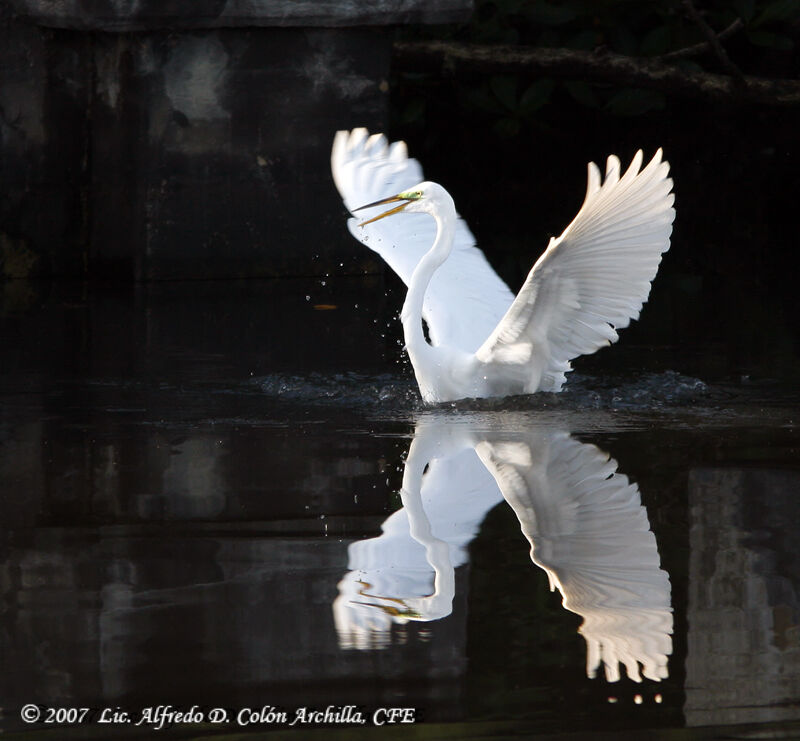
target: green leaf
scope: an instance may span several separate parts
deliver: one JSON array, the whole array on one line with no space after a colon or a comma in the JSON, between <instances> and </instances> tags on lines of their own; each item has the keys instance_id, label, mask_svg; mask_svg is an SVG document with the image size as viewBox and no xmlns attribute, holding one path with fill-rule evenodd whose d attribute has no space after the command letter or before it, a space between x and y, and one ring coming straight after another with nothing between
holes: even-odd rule
<instances>
[{"instance_id":1,"label":"green leaf","mask_svg":"<svg viewBox=\"0 0 800 741\"><path fill-rule=\"evenodd\" d=\"M597 108L600 104L599 100L592 86L585 82L581 81L570 81L564 83L564 87L575 101L585 106L592 108Z\"/></svg>"},{"instance_id":2,"label":"green leaf","mask_svg":"<svg viewBox=\"0 0 800 741\"><path fill-rule=\"evenodd\" d=\"M517 110L517 78L508 76L496 76L491 78L489 84L490 88L496 97L508 110L513 112Z\"/></svg>"},{"instance_id":3,"label":"green leaf","mask_svg":"<svg viewBox=\"0 0 800 741\"><path fill-rule=\"evenodd\" d=\"M766 4L761 12L755 19L752 24L755 28L763 25L775 22L794 20L800 17L800 0L775 0Z\"/></svg>"},{"instance_id":4,"label":"green leaf","mask_svg":"<svg viewBox=\"0 0 800 741\"><path fill-rule=\"evenodd\" d=\"M697 73L701 73L704 71L702 66L696 62L692 60L688 59L680 59L676 61L676 66L680 69L687 72Z\"/></svg>"},{"instance_id":5,"label":"green leaf","mask_svg":"<svg viewBox=\"0 0 800 741\"><path fill-rule=\"evenodd\" d=\"M617 25L609 30L609 38L612 48L619 53L631 55L635 55L639 46L638 37L629 29L621 25Z\"/></svg>"},{"instance_id":6,"label":"green leaf","mask_svg":"<svg viewBox=\"0 0 800 741\"><path fill-rule=\"evenodd\" d=\"M755 0L734 0L734 8L739 17L744 21L747 22L751 20L755 12Z\"/></svg>"},{"instance_id":7,"label":"green leaf","mask_svg":"<svg viewBox=\"0 0 800 741\"><path fill-rule=\"evenodd\" d=\"M658 92L639 89L623 89L612 96L608 101L605 107L607 111L615 115L626 116L640 115L649 111L663 109L666 104L665 96Z\"/></svg>"},{"instance_id":8,"label":"green leaf","mask_svg":"<svg viewBox=\"0 0 800 741\"><path fill-rule=\"evenodd\" d=\"M543 78L530 85L520 98L519 109L523 115L528 115L539 109L549 102L550 96L556 83L551 78Z\"/></svg>"},{"instance_id":9,"label":"green leaf","mask_svg":"<svg viewBox=\"0 0 800 741\"><path fill-rule=\"evenodd\" d=\"M490 113L498 115L505 112L495 96L490 94L485 86L468 90L465 97L468 104L477 109Z\"/></svg>"},{"instance_id":10,"label":"green leaf","mask_svg":"<svg viewBox=\"0 0 800 741\"><path fill-rule=\"evenodd\" d=\"M570 37L567 42L567 46L572 49L577 49L589 51L593 50L598 44L598 36L595 30L584 30Z\"/></svg>"},{"instance_id":11,"label":"green leaf","mask_svg":"<svg viewBox=\"0 0 800 741\"><path fill-rule=\"evenodd\" d=\"M500 22L495 16L478 24L473 22L472 29L475 41L485 43L502 43L505 37L507 30L507 25Z\"/></svg>"},{"instance_id":12,"label":"green leaf","mask_svg":"<svg viewBox=\"0 0 800 741\"><path fill-rule=\"evenodd\" d=\"M749 41L756 46L788 51L794 49L794 43L792 39L784 35L762 30L747 30L747 36Z\"/></svg>"},{"instance_id":13,"label":"green leaf","mask_svg":"<svg viewBox=\"0 0 800 741\"><path fill-rule=\"evenodd\" d=\"M540 34L536 40L536 45L540 47L551 48L559 47L561 44L560 40L561 38L559 33L553 29L546 29Z\"/></svg>"},{"instance_id":14,"label":"green leaf","mask_svg":"<svg viewBox=\"0 0 800 741\"><path fill-rule=\"evenodd\" d=\"M671 39L670 27L666 24L653 29L646 34L642 40L640 48L642 54L649 56L654 56L663 54L670 49Z\"/></svg>"},{"instance_id":15,"label":"green leaf","mask_svg":"<svg viewBox=\"0 0 800 741\"><path fill-rule=\"evenodd\" d=\"M504 118L495 122L493 126L494 131L500 138L513 138L519 133L520 127L520 121L516 118Z\"/></svg>"},{"instance_id":16,"label":"green leaf","mask_svg":"<svg viewBox=\"0 0 800 741\"><path fill-rule=\"evenodd\" d=\"M525 13L530 22L550 26L562 25L574 19L577 14L575 10L567 4L563 3L555 5L540 1L530 3Z\"/></svg>"}]
</instances>

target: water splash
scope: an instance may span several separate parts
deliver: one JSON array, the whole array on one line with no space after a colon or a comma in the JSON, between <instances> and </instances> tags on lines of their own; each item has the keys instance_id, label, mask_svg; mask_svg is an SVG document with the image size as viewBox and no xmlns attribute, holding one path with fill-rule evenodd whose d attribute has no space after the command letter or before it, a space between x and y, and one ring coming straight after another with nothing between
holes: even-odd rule
<instances>
[{"instance_id":1,"label":"water splash","mask_svg":"<svg viewBox=\"0 0 800 741\"><path fill-rule=\"evenodd\" d=\"M705 381L668 370L661 373L648 373L632 380L611 379L603 381L578 375L572 377L561 395L566 403L588 408L642 410L681 407L708 400L714 395Z\"/></svg>"},{"instance_id":2,"label":"water splash","mask_svg":"<svg viewBox=\"0 0 800 741\"><path fill-rule=\"evenodd\" d=\"M561 393L542 393L497 399L468 399L442 405L465 410L541 409L590 410L645 410L679 408L710 400L715 394L704 381L672 371L649 373L635 379L601 379L573 374ZM287 401L368 407L394 406L397 411L423 409L413 378L387 373L373 375L347 372L345 373L276 374L251 379L261 393Z\"/></svg>"},{"instance_id":3,"label":"water splash","mask_svg":"<svg viewBox=\"0 0 800 741\"><path fill-rule=\"evenodd\" d=\"M331 374L313 373L305 375L293 375L275 374L252 380L265 395L283 400L309 403L354 406L377 406L394 405L403 409L414 409L420 402L413 380L390 374L371 375L348 372Z\"/></svg>"}]
</instances>

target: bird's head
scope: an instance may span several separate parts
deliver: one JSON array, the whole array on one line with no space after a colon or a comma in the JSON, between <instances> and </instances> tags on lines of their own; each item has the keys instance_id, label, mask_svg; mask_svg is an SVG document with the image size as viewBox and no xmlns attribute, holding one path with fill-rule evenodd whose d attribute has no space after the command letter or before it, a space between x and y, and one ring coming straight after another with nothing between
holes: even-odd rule
<instances>
[{"instance_id":1,"label":"bird's head","mask_svg":"<svg viewBox=\"0 0 800 741\"><path fill-rule=\"evenodd\" d=\"M355 209L357 211L381 205L396 203L400 204L359 224L362 227L370 223L401 212L412 213L426 213L434 215L446 205L453 209L453 200L443 187L433 182L426 181L393 196L370 203Z\"/></svg>"}]
</instances>

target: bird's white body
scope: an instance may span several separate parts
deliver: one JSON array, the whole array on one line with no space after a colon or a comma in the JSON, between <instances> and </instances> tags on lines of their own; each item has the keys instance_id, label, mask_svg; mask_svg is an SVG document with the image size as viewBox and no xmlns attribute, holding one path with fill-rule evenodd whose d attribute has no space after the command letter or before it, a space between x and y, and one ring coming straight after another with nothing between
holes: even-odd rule
<instances>
[{"instance_id":1,"label":"bird's white body","mask_svg":"<svg viewBox=\"0 0 800 741\"><path fill-rule=\"evenodd\" d=\"M492 393L483 365L474 354L451 345L432 345L425 339L421 323L425 293L434 274L447 259L452 252L454 228L457 218L454 202L445 189L434 183L423 183L425 198L415 204L433 217L437 227L437 236L431 248L420 260L415 267L401 314L407 352L411 360L423 399L427 402L434 403L460 398L505 395L501 393Z\"/></svg>"},{"instance_id":2,"label":"bird's white body","mask_svg":"<svg viewBox=\"0 0 800 741\"><path fill-rule=\"evenodd\" d=\"M409 287L401 315L407 348L424 402L437 403L470 397L479 398L560 390L573 358L592 352L619 339L616 330L638 317L669 241L674 213L668 164L661 159L661 150L641 171L642 153L638 152L628 170L621 176L619 159L609 156L604 183L596 166L590 162L586 198L577 216L558 239L553 239L532 269L516 298L488 265L446 190L436 183L420 182L422 168L407 156L403 142L389 146L382 135L369 137L363 128L336 134L332 155L333 177L350 211L361 210L357 204L383 197L369 207L399 201L402 205L358 224L354 218L348 224L356 237L383 256ZM382 219L399 211L427 215ZM431 342L426 341L422 326L423 318L428 324Z\"/></svg>"}]
</instances>

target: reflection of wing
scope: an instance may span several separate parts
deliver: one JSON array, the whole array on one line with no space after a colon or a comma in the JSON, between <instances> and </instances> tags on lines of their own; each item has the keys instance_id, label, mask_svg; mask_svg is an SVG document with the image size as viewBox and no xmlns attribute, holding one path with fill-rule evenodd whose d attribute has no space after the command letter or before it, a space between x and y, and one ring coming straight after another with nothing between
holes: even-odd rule
<instances>
[{"instance_id":1,"label":"reflection of wing","mask_svg":"<svg viewBox=\"0 0 800 741\"><path fill-rule=\"evenodd\" d=\"M548 573L552 588L559 587L565 607L585 618L580 630L587 642L587 673L593 677L602 660L608 681L619 680L619 663L624 664L630 678L640 682L639 663L644 676L657 681L667 676L667 657L671 652L672 620L669 577L661 568L657 548L637 486L616 471L617 463L594 446L578 442L565 433L546 433L532 436L523 442L517 438L478 443L476 450L520 520L523 532L530 542L532 559Z\"/></svg>"},{"instance_id":2,"label":"reflection of wing","mask_svg":"<svg viewBox=\"0 0 800 741\"><path fill-rule=\"evenodd\" d=\"M434 345L446 344L472 353L485 341L511 304L514 296L489 265L465 222L459 217L453 250L447 261L435 274L425 295L423 313ZM416 160L408 158L405 144L399 141L389 145L382 135L369 136L365 129L337 132L333 145L331 163L334 180L347 208L351 210L409 188L423 180L422 169ZM348 225L353 236L378 253L407 285L420 258L429 250L435 239L435 221L425 214L406 214L402 219L385 219L360 228L357 223L380 213L381 208L359 212L359 219L349 219Z\"/></svg>"},{"instance_id":3,"label":"reflection of wing","mask_svg":"<svg viewBox=\"0 0 800 741\"><path fill-rule=\"evenodd\" d=\"M401 494L404 506L385 521L380 537L354 542L349 547L349 571L339 583L339 595L334 603L334 619L342 648L380 648L389 644L391 623L437 620L451 613L455 586L454 569L467 561L466 547L474 537L487 511L502 500L497 484L476 455L471 444L434 424L430 427L419 425L407 459Z\"/></svg>"},{"instance_id":4,"label":"reflection of wing","mask_svg":"<svg viewBox=\"0 0 800 741\"><path fill-rule=\"evenodd\" d=\"M639 173L643 152L638 152L626 173L620 177L620 161L614 156L608 158L606 177L601 186L599 169L590 162L586 199L577 216L558 239L552 239L547 249L537 261L509 310L476 354L481 362L502 364L505 377L513 373L515 381L528 392L560 389L571 360L580 355L592 353L618 339L616 329L627 327L631 319L637 317L647 298L663 252L668 250L674 212L668 163L662 161L660 149L651 162ZM530 358L529 362L509 362L508 358Z\"/></svg>"}]
</instances>

